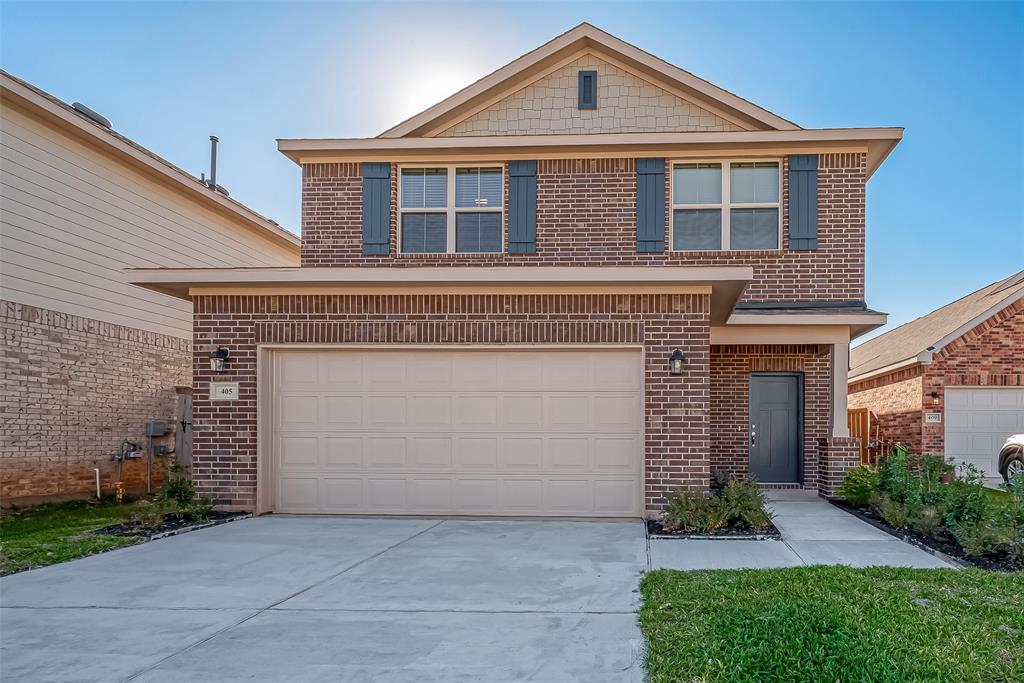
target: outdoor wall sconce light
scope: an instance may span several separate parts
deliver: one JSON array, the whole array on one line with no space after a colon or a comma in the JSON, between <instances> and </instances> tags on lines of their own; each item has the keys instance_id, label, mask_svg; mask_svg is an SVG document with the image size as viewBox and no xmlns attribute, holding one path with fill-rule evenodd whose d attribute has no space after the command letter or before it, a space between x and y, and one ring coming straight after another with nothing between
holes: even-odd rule
<instances>
[{"instance_id":1,"label":"outdoor wall sconce light","mask_svg":"<svg viewBox=\"0 0 1024 683\"><path fill-rule=\"evenodd\" d=\"M210 369L215 372L222 372L225 370L226 360L229 356L229 349L226 347L218 347L217 349L209 353L210 363Z\"/></svg>"},{"instance_id":2,"label":"outdoor wall sconce light","mask_svg":"<svg viewBox=\"0 0 1024 683\"><path fill-rule=\"evenodd\" d=\"M669 369L671 375L681 375L683 371L683 364L685 357L682 351L677 348L672 351L669 361Z\"/></svg>"},{"instance_id":3,"label":"outdoor wall sconce light","mask_svg":"<svg viewBox=\"0 0 1024 683\"><path fill-rule=\"evenodd\" d=\"M938 405L940 402L940 397L938 393L936 392L931 392L930 395L932 402L933 405Z\"/></svg>"}]
</instances>

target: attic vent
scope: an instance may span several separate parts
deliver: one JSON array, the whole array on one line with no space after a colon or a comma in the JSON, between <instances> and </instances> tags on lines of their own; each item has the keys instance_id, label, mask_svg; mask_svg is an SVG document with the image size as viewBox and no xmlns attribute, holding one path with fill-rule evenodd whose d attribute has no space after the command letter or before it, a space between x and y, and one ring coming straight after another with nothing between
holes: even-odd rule
<instances>
[{"instance_id":1,"label":"attic vent","mask_svg":"<svg viewBox=\"0 0 1024 683\"><path fill-rule=\"evenodd\" d=\"M110 120L83 104L75 101L72 105L73 109L92 121L105 128L112 129L112 124Z\"/></svg>"},{"instance_id":2,"label":"attic vent","mask_svg":"<svg viewBox=\"0 0 1024 683\"><path fill-rule=\"evenodd\" d=\"M597 71L593 70L580 71L578 74L578 109L597 109Z\"/></svg>"}]
</instances>

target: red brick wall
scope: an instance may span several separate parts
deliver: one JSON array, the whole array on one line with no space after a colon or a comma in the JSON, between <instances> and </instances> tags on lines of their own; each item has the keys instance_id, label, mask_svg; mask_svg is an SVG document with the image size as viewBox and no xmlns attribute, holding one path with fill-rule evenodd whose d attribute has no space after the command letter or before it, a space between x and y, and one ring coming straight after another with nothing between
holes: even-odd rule
<instances>
[{"instance_id":1,"label":"red brick wall","mask_svg":"<svg viewBox=\"0 0 1024 683\"><path fill-rule=\"evenodd\" d=\"M860 465L859 439L855 437L830 437L819 440L818 445L818 450L820 465L820 475L818 488L820 495L829 498L837 497L837 491L842 482L845 472Z\"/></svg>"},{"instance_id":2,"label":"red brick wall","mask_svg":"<svg viewBox=\"0 0 1024 683\"><path fill-rule=\"evenodd\" d=\"M944 413L944 388L952 386L1024 386L1024 298L1002 310L946 346L934 355L933 362L924 368L923 393L927 411ZM922 452L944 455L944 424L923 424ZM939 404L935 405L929 396L933 391L939 394Z\"/></svg>"},{"instance_id":3,"label":"red brick wall","mask_svg":"<svg viewBox=\"0 0 1024 683\"><path fill-rule=\"evenodd\" d=\"M933 363L849 385L849 407L867 407L878 415L885 438L905 442L913 451L944 455L944 418L940 424L924 424L923 413L928 412L944 413L944 389L951 386L1024 386L1024 300L1020 300L997 313L946 346L934 355ZM933 392L939 394L939 402L935 404L930 396Z\"/></svg>"},{"instance_id":4,"label":"red brick wall","mask_svg":"<svg viewBox=\"0 0 1024 683\"><path fill-rule=\"evenodd\" d=\"M195 300L193 477L200 495L213 497L223 506L251 510L256 503L256 348L263 343L401 344L636 344L645 350L645 425L646 503L649 509L661 506L663 494L680 486L707 487L709 473L708 452L709 295L386 295L377 296L307 295L303 296L201 296ZM211 380L240 382L240 400L210 402L207 385ZM227 372L214 374L208 368L208 350L221 344L232 349ZM669 376L667 358L674 347L682 348L687 358L683 376Z\"/></svg>"},{"instance_id":5,"label":"red brick wall","mask_svg":"<svg viewBox=\"0 0 1024 683\"><path fill-rule=\"evenodd\" d=\"M903 443L914 452L920 452L922 445L922 412L923 386L921 367L912 368L851 385L849 389L848 402L849 408L867 408L873 412L883 440Z\"/></svg>"},{"instance_id":6,"label":"red brick wall","mask_svg":"<svg viewBox=\"0 0 1024 683\"><path fill-rule=\"evenodd\" d=\"M715 345L711 347L710 385L711 469L724 471L734 477L744 477L748 474L749 454L748 442L749 428L749 378L751 372L799 372L804 374L804 486L813 489L818 483L818 441L830 435L830 409L831 403L830 352L828 346L805 345Z\"/></svg>"},{"instance_id":7,"label":"red brick wall","mask_svg":"<svg viewBox=\"0 0 1024 683\"><path fill-rule=\"evenodd\" d=\"M538 161L537 185L537 254L466 255L396 255L396 211L391 212L391 255L365 257L361 252L361 189L360 164L345 163L308 164L303 167L303 266L382 266L395 267L431 265L462 266L516 266L754 265L755 278L743 296L746 301L857 300L864 299L864 215L866 154L821 154L819 161L819 245L816 251L788 251L788 183L785 163L783 170L783 248L779 250L713 253L669 251L663 254L637 254L636 249L635 205L636 185L635 159L567 159ZM397 167L392 168L392 208L397 204ZM666 210L666 240L671 240L671 210ZM670 201L668 184L671 173L666 173L666 204Z\"/></svg>"}]
</instances>

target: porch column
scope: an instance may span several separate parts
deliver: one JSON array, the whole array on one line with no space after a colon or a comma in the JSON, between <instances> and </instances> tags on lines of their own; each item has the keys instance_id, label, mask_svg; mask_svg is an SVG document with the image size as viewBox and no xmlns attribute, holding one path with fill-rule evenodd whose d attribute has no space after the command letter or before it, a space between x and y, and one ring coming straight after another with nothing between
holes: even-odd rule
<instances>
[{"instance_id":1,"label":"porch column","mask_svg":"<svg viewBox=\"0 0 1024 683\"><path fill-rule=\"evenodd\" d=\"M836 343L832 345L832 372L833 388L832 437L849 437L848 418L848 398L849 340L844 343Z\"/></svg>"}]
</instances>

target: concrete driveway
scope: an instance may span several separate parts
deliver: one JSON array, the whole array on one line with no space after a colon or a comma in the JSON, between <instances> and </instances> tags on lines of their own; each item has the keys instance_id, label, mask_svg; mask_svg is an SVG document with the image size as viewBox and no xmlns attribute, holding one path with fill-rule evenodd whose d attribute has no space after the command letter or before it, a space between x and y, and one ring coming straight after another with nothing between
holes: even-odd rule
<instances>
[{"instance_id":1,"label":"concrete driveway","mask_svg":"<svg viewBox=\"0 0 1024 683\"><path fill-rule=\"evenodd\" d=\"M640 522L476 521L271 516L242 521L0 579L0 678L5 681L393 681L642 681L642 641L636 622L639 578L648 565L644 528Z\"/></svg>"}]
</instances>

